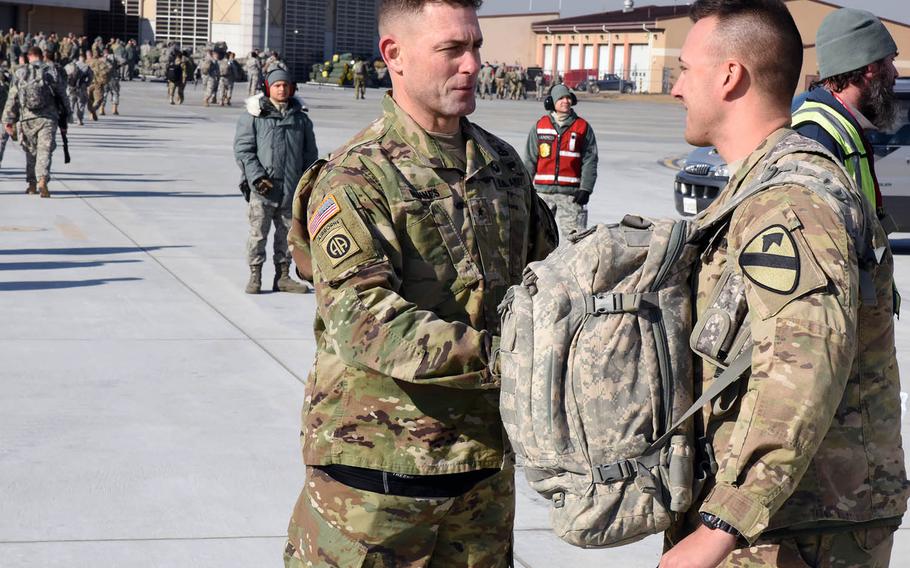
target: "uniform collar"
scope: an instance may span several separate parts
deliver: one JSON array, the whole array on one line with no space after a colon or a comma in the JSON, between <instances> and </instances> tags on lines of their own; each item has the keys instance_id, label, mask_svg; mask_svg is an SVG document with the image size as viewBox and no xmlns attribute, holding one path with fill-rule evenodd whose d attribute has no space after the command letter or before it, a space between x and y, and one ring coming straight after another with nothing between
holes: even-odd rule
<instances>
[{"instance_id":1,"label":"uniform collar","mask_svg":"<svg viewBox=\"0 0 910 568\"><path fill-rule=\"evenodd\" d=\"M415 161L427 167L435 169L461 169L442 149L436 141L393 100L392 91L388 91L382 102L382 106L385 119L390 122L399 139L407 144L413 151ZM470 178L491 163L496 160L496 152L491 148L478 128L462 116L460 120L466 143L466 178Z\"/></svg>"}]
</instances>

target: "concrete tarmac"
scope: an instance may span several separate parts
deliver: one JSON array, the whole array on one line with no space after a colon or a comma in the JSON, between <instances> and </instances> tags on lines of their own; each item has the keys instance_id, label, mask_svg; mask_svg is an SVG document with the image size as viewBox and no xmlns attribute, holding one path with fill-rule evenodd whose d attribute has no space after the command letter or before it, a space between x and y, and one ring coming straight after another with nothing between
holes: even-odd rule
<instances>
[{"instance_id":1,"label":"concrete tarmac","mask_svg":"<svg viewBox=\"0 0 910 568\"><path fill-rule=\"evenodd\" d=\"M201 107L202 90L189 88L184 106L167 105L165 84L123 82L121 113L69 130L73 162L64 166L61 150L55 152L50 200L24 195L24 155L13 142L8 145L0 174L0 352L0 565L4 567L280 567L287 519L304 480L298 438L303 388L313 356L313 296L271 293L253 296L242 293L248 274L244 254L248 225L232 151L233 128L242 109L241 85L233 108ZM625 101L581 103L577 111L594 125L600 152L599 180L590 205L591 223L615 221L628 212L673 217L672 170L665 163L683 157L690 149L682 139L683 110L675 105ZM530 490L519 472L516 529L516 565L526 568L613 566L652 568L660 559L660 536L611 550L582 550L561 542L549 531L547 502ZM369 90L365 101L353 101L353 91L305 86L300 90L310 107L321 155L336 148L378 115L381 92ZM521 149L542 108L533 101L480 101L472 120ZM895 238L898 288L910 288L910 238ZM904 369L910 369L910 323L897 321L898 354ZM905 525L897 534L893 566L908 565L910 541ZM272 262L265 268L264 283L271 288ZM905 438L910 436L906 415L900 424Z\"/></svg>"}]
</instances>

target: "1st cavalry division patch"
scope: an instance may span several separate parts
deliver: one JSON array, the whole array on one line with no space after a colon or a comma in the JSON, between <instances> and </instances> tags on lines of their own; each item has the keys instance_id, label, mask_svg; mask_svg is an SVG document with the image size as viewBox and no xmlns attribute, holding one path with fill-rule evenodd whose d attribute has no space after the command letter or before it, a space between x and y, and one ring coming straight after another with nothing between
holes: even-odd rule
<instances>
[{"instance_id":1,"label":"1st cavalry division patch","mask_svg":"<svg viewBox=\"0 0 910 568\"><path fill-rule=\"evenodd\" d=\"M790 294L797 288L800 277L800 257L795 241L788 230L780 225L772 225L755 236L742 250L739 256L739 264L745 276L762 288L780 294Z\"/></svg>"}]
</instances>

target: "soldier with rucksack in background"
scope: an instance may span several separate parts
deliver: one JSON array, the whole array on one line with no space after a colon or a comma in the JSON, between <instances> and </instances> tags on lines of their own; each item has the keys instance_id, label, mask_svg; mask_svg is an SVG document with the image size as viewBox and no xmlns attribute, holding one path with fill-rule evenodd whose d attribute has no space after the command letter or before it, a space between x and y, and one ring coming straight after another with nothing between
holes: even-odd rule
<instances>
[{"instance_id":1,"label":"soldier with rucksack in background","mask_svg":"<svg viewBox=\"0 0 910 568\"><path fill-rule=\"evenodd\" d=\"M99 109L103 115L104 92L112 72L111 65L102 57L96 57L93 50L89 50L86 54L89 66L92 72L92 81L88 89L88 109L93 121L98 121L97 117Z\"/></svg>"},{"instance_id":2,"label":"soldier with rucksack in background","mask_svg":"<svg viewBox=\"0 0 910 568\"><path fill-rule=\"evenodd\" d=\"M233 52L227 52L225 57L219 61L219 82L218 87L220 102L220 106L230 106L235 81L240 74L240 71Z\"/></svg>"},{"instance_id":3,"label":"soldier with rucksack in background","mask_svg":"<svg viewBox=\"0 0 910 568\"><path fill-rule=\"evenodd\" d=\"M4 108L7 101L13 78L8 69L8 63L4 60L0 65L0 108ZM0 135L0 163L2 163L6 145L11 135L4 129Z\"/></svg>"},{"instance_id":4,"label":"soldier with rucksack in background","mask_svg":"<svg viewBox=\"0 0 910 568\"><path fill-rule=\"evenodd\" d=\"M165 76L167 81L169 104L183 104L183 93L187 78L185 74L186 69L183 60L182 54L178 53L168 65L165 72Z\"/></svg>"},{"instance_id":5,"label":"soldier with rucksack in background","mask_svg":"<svg viewBox=\"0 0 910 568\"><path fill-rule=\"evenodd\" d=\"M103 97L100 109L100 115L105 115L105 106L109 95L112 106L112 115L119 115L120 89L120 68L126 63L123 58L116 55L110 46L104 49L105 58L111 68L108 81L103 92Z\"/></svg>"},{"instance_id":6,"label":"soldier with rucksack in background","mask_svg":"<svg viewBox=\"0 0 910 568\"><path fill-rule=\"evenodd\" d=\"M252 96L260 90L262 81L262 65L260 61L258 52L254 50L250 53L246 63L245 68L248 80L248 95Z\"/></svg>"},{"instance_id":7,"label":"soldier with rucksack in background","mask_svg":"<svg viewBox=\"0 0 910 568\"><path fill-rule=\"evenodd\" d=\"M90 67L86 63L84 54L80 54L76 60L72 61L65 66L67 77L67 96L72 112L70 116L70 123L76 120L80 126L84 124L84 116L88 100L88 88L93 80L93 73Z\"/></svg>"},{"instance_id":8,"label":"soldier with rucksack in background","mask_svg":"<svg viewBox=\"0 0 910 568\"><path fill-rule=\"evenodd\" d=\"M208 50L199 68L203 83L203 102L204 106L210 106L215 100L218 86L220 65L219 64L221 57L220 53L214 50Z\"/></svg>"},{"instance_id":9,"label":"soldier with rucksack in background","mask_svg":"<svg viewBox=\"0 0 910 568\"><path fill-rule=\"evenodd\" d=\"M66 130L66 120L69 114L69 105L59 77L54 68L43 61L41 49L33 46L27 53L29 63L16 71L16 79L11 88L3 113L4 128L11 137L18 128L21 145L26 154L26 176L28 185L25 193L32 194L40 193L43 198L51 197L47 185L50 178L51 157L56 145L56 136L58 125L65 135Z\"/></svg>"}]
</instances>

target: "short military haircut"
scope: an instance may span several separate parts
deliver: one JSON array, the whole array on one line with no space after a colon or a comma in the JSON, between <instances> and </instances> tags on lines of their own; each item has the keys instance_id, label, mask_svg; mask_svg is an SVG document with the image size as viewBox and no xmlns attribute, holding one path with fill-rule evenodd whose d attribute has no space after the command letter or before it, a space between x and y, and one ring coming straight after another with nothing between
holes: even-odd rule
<instances>
[{"instance_id":1,"label":"short military haircut","mask_svg":"<svg viewBox=\"0 0 910 568\"><path fill-rule=\"evenodd\" d=\"M752 78L758 88L779 103L789 104L798 86L803 58L803 46L801 37L792 16L782 0L697 0L690 6L690 16L694 23L704 18L715 17L718 22L714 41L719 57L736 56L750 69Z\"/></svg>"},{"instance_id":2,"label":"short military haircut","mask_svg":"<svg viewBox=\"0 0 910 568\"><path fill-rule=\"evenodd\" d=\"M39 47L35 46L33 46L28 49L27 54L28 55L35 56L43 60L44 54L43 50Z\"/></svg>"},{"instance_id":3,"label":"short military haircut","mask_svg":"<svg viewBox=\"0 0 910 568\"><path fill-rule=\"evenodd\" d=\"M484 0L382 0L379 10L378 23L380 33L390 24L398 18L404 15L421 13L428 4L441 4L459 7L468 7L477 10L482 4Z\"/></svg>"}]
</instances>

